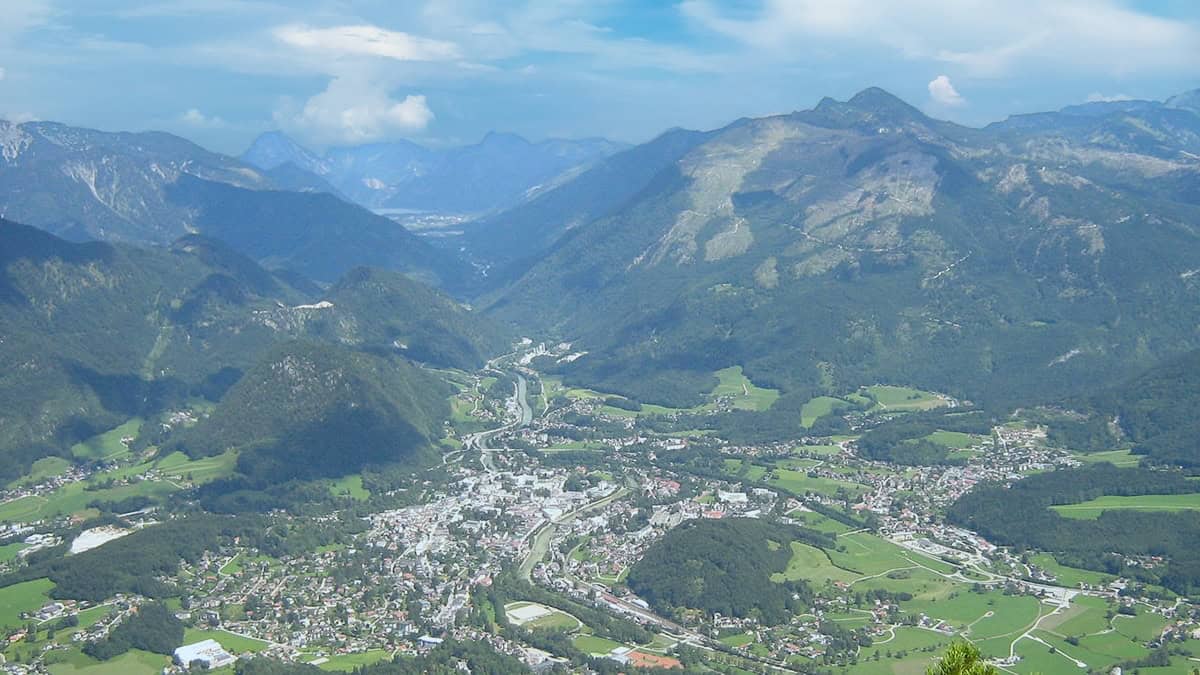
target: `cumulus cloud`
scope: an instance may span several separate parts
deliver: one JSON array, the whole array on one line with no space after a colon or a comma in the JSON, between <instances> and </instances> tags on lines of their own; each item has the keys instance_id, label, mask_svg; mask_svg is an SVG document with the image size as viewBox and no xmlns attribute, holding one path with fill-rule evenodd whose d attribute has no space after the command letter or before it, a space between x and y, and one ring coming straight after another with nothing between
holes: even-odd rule
<instances>
[{"instance_id":1,"label":"cumulus cloud","mask_svg":"<svg viewBox=\"0 0 1200 675\"><path fill-rule=\"evenodd\" d=\"M948 76L944 75L940 75L931 81L927 85L930 96L937 103L949 106L959 106L965 104L965 100L957 91Z\"/></svg>"},{"instance_id":2,"label":"cumulus cloud","mask_svg":"<svg viewBox=\"0 0 1200 675\"><path fill-rule=\"evenodd\" d=\"M435 117L424 95L408 95L402 100L395 100L383 85L352 77L337 77L332 80L324 91L311 98L299 109L286 105L276 113L276 120L283 128L297 132L318 143L335 143L358 144L423 131Z\"/></svg>"},{"instance_id":3,"label":"cumulus cloud","mask_svg":"<svg viewBox=\"0 0 1200 675\"><path fill-rule=\"evenodd\" d=\"M439 61L452 60L459 57L458 47L454 43L411 35L407 33L387 30L372 24L338 26L327 28L315 28L303 25L289 25L276 28L273 33L277 40L292 47L323 52L334 56L343 55L379 57L401 61Z\"/></svg>"},{"instance_id":4,"label":"cumulus cloud","mask_svg":"<svg viewBox=\"0 0 1200 675\"><path fill-rule=\"evenodd\" d=\"M226 125L224 120L217 116L208 116L204 114L196 108L189 109L180 116L180 121L187 125L198 128L221 128Z\"/></svg>"}]
</instances>

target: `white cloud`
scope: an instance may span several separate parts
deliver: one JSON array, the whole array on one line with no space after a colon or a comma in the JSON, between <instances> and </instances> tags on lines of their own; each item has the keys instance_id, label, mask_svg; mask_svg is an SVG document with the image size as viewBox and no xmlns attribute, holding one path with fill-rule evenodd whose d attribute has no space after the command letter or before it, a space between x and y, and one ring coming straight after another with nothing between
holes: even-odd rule
<instances>
[{"instance_id":1,"label":"white cloud","mask_svg":"<svg viewBox=\"0 0 1200 675\"><path fill-rule=\"evenodd\" d=\"M298 110L293 106L285 106L275 114L278 125L318 143L335 143L358 144L423 131L435 117L424 95L408 95L402 100L393 99L384 86L360 78L350 77L335 77L323 92L311 98Z\"/></svg>"},{"instance_id":2,"label":"white cloud","mask_svg":"<svg viewBox=\"0 0 1200 675\"><path fill-rule=\"evenodd\" d=\"M767 0L754 12L733 12L713 0L684 0L679 9L697 25L740 41L750 48L791 56L826 48L875 46L908 59L952 64L961 67L965 74L982 77L1006 76L1022 67L1032 69L1050 61L1059 69L1121 75L1137 72L1191 72L1200 67L1200 27L1192 23L1140 12L1119 0L840 0Z\"/></svg>"},{"instance_id":3,"label":"white cloud","mask_svg":"<svg viewBox=\"0 0 1200 675\"><path fill-rule=\"evenodd\" d=\"M196 108L191 108L180 116L180 121L189 126L200 128L222 128L226 126L225 121L218 116L208 116L204 114Z\"/></svg>"},{"instance_id":4,"label":"white cloud","mask_svg":"<svg viewBox=\"0 0 1200 675\"><path fill-rule=\"evenodd\" d=\"M314 28L302 25L289 25L276 28L273 33L276 39L293 47L324 52L334 56L345 55L378 57L403 61L443 61L456 59L459 55L458 47L454 43L415 36L403 32L391 31L376 26L363 24L339 26L328 28Z\"/></svg>"},{"instance_id":5,"label":"white cloud","mask_svg":"<svg viewBox=\"0 0 1200 675\"><path fill-rule=\"evenodd\" d=\"M0 118L14 124L23 124L29 122L39 121L39 117L33 113L28 111L20 111L16 112L0 112Z\"/></svg>"},{"instance_id":6,"label":"white cloud","mask_svg":"<svg viewBox=\"0 0 1200 675\"><path fill-rule=\"evenodd\" d=\"M0 67L0 81L4 80L6 76L6 70L2 67Z\"/></svg>"},{"instance_id":7,"label":"white cloud","mask_svg":"<svg viewBox=\"0 0 1200 675\"><path fill-rule=\"evenodd\" d=\"M1107 95L1097 92L1093 92L1087 96L1086 101L1089 102L1117 102L1134 100L1134 97L1121 93L1113 95Z\"/></svg>"},{"instance_id":8,"label":"white cloud","mask_svg":"<svg viewBox=\"0 0 1200 675\"><path fill-rule=\"evenodd\" d=\"M949 77L945 75L940 75L928 83L927 87L931 97L936 103L949 106L962 106L966 101L957 91L953 85Z\"/></svg>"}]
</instances>

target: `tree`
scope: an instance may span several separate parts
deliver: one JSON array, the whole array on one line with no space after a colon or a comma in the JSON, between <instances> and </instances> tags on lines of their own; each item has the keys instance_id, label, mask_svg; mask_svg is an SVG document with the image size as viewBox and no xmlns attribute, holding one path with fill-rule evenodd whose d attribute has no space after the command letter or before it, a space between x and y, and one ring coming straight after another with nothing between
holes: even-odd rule
<instances>
[{"instance_id":1,"label":"tree","mask_svg":"<svg viewBox=\"0 0 1200 675\"><path fill-rule=\"evenodd\" d=\"M960 641L951 645L938 663L926 669L926 675L999 675L999 671L993 666L984 662L978 648L970 642Z\"/></svg>"}]
</instances>

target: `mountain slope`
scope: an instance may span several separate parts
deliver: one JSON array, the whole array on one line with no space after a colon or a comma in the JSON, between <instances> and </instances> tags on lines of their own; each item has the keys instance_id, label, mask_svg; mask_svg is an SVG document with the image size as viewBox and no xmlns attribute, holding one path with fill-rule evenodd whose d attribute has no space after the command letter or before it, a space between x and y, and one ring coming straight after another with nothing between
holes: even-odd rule
<instances>
[{"instance_id":1,"label":"mountain slope","mask_svg":"<svg viewBox=\"0 0 1200 675\"><path fill-rule=\"evenodd\" d=\"M0 215L76 240L94 239L117 242L166 244L183 235L196 232L223 239L271 266L289 267L322 281L332 281L356 265L369 264L404 271L433 282L459 282L469 276L469 270L388 220L329 195L309 193L320 184L285 167L276 177L287 187L304 189L304 193L275 190L273 180L237 160L207 151L183 139L163 133L108 133L49 123L11 124L0 120Z\"/></svg>"},{"instance_id":2,"label":"mountain slope","mask_svg":"<svg viewBox=\"0 0 1200 675\"><path fill-rule=\"evenodd\" d=\"M326 299L314 298L220 242L191 234L165 249L141 249L119 244L68 242L34 228L0 220L0 404L0 455L5 476L15 475L40 455L65 452L73 444L136 417L150 418L199 397L215 401L277 347L300 339L346 352L370 351L395 369L398 377L411 379L410 358L443 367L476 367L499 342L495 331L442 295L394 273L361 270L336 286ZM425 376L415 379L431 399L422 403L426 411L440 405L438 388L425 386ZM417 348L406 350L391 341L407 336ZM389 317L387 310L408 311L407 316Z\"/></svg>"},{"instance_id":3,"label":"mountain slope","mask_svg":"<svg viewBox=\"0 0 1200 675\"><path fill-rule=\"evenodd\" d=\"M394 355L374 355L333 345L301 342L280 345L246 373L217 406L212 414L181 434L180 445L192 455L213 455L231 448L241 449L238 470L258 486L290 479L345 475L369 463L383 463L413 458L441 435L440 424L450 415L446 399L452 392L451 386Z\"/></svg>"},{"instance_id":4,"label":"mountain slope","mask_svg":"<svg viewBox=\"0 0 1200 675\"><path fill-rule=\"evenodd\" d=\"M627 202L616 201L604 216L575 227L517 282L487 298L488 311L511 322L579 341L587 355L561 367L567 377L648 400L690 404L699 400L701 389L679 386L685 375L740 364L755 382L797 391L837 391L881 381L907 382L990 402L1059 396L1148 365L1161 356L1197 346L1196 263L1200 250L1200 161L1188 154L1200 116L1158 104L1086 115L1066 113L979 130L933 120L883 91L872 88L843 103L825 99L813 110L764 119L740 121L710 135L654 175Z\"/></svg>"},{"instance_id":5,"label":"mountain slope","mask_svg":"<svg viewBox=\"0 0 1200 675\"><path fill-rule=\"evenodd\" d=\"M271 170L288 162L325 180L351 199L368 207L455 213L482 212L511 205L541 184L570 169L599 159L618 151L623 146L601 139L567 140L553 139L534 144L514 134L490 133L477 144L438 150L428 149L409 141L331 148L321 157L279 132L270 132L259 137L243 155L242 160L263 170Z\"/></svg>"}]
</instances>

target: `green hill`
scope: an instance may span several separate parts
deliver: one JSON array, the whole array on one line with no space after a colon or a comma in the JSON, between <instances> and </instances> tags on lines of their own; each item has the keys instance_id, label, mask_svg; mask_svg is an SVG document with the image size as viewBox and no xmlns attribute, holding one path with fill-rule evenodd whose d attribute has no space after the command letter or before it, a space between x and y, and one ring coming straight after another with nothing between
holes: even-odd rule
<instances>
[{"instance_id":1,"label":"green hill","mask_svg":"<svg viewBox=\"0 0 1200 675\"><path fill-rule=\"evenodd\" d=\"M278 346L234 385L207 418L181 434L177 442L182 449L195 456L219 454L229 449L239 449L238 471L257 484L340 475L355 472L367 463L384 463L417 458L441 434L440 425L450 415L446 399L452 392L451 386L395 355L380 356L333 345L299 342Z\"/></svg>"},{"instance_id":2,"label":"green hill","mask_svg":"<svg viewBox=\"0 0 1200 675\"><path fill-rule=\"evenodd\" d=\"M789 542L798 541L833 547L833 541L826 535L805 529L754 519L731 518L716 520L693 520L673 529L652 545L630 571L627 582L631 589L656 609L670 616L680 611L697 610L710 616L716 613L743 618L754 616L769 625L785 622L804 605L792 595L809 598L811 594L804 582L774 582L771 576L786 571L792 552Z\"/></svg>"}]
</instances>

